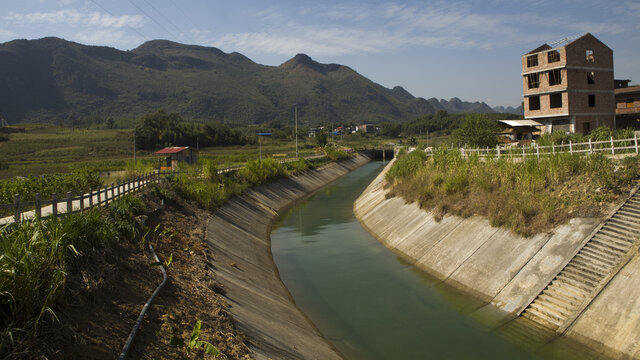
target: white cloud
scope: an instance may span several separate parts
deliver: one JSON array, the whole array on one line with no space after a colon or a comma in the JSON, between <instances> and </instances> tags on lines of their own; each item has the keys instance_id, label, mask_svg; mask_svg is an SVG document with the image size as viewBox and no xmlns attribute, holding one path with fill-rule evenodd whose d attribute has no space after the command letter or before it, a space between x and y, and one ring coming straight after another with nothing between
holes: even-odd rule
<instances>
[{"instance_id":1,"label":"white cloud","mask_svg":"<svg viewBox=\"0 0 640 360\"><path fill-rule=\"evenodd\" d=\"M69 39L85 44L114 46L123 47L121 46L130 47L139 45L144 39L137 36L132 36L131 33L120 29L97 29L95 30L82 31L73 34Z\"/></svg>"},{"instance_id":2,"label":"white cloud","mask_svg":"<svg viewBox=\"0 0 640 360\"><path fill-rule=\"evenodd\" d=\"M140 27L147 21L142 15L130 15L114 16L98 12L81 12L77 10L58 10L60 11L44 12L20 13L10 13L4 17L5 20L16 23L23 24L34 24L55 25L59 24L76 25L86 25L104 28L121 28L126 26L133 27Z\"/></svg>"}]
</instances>

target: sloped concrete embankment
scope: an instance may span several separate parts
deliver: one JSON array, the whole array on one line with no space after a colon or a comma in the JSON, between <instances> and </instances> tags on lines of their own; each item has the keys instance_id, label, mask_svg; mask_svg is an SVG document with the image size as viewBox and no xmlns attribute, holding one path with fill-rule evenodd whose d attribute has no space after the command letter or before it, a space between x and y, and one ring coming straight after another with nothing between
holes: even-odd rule
<instances>
[{"instance_id":1,"label":"sloped concrete embankment","mask_svg":"<svg viewBox=\"0 0 640 360\"><path fill-rule=\"evenodd\" d=\"M217 211L207 224L207 241L214 255L215 265L211 265L219 281L225 288L230 310L240 327L247 336L247 343L258 359L339 359L343 358L328 343L295 305L288 291L281 281L271 255L270 244L271 225L276 217L295 202L334 180L370 161L369 157L357 156L350 160L332 164L257 188L233 199Z\"/></svg>"},{"instance_id":2,"label":"sloped concrete embankment","mask_svg":"<svg viewBox=\"0 0 640 360\"><path fill-rule=\"evenodd\" d=\"M599 226L601 219L574 219L548 233L542 233L530 238L524 238L504 229L491 227L486 219L478 217L463 219L453 216L446 216L439 222L415 204L406 204L402 198L385 198L384 176L392 164L393 160L355 202L354 211L364 227L384 244L426 272L482 300L486 305L478 309L473 315L486 321L491 325L496 326L514 317L525 309L547 286L583 247L590 236ZM564 334L583 343L603 355L616 358L640 358L640 256L636 251L604 288L577 317Z\"/></svg>"}]
</instances>

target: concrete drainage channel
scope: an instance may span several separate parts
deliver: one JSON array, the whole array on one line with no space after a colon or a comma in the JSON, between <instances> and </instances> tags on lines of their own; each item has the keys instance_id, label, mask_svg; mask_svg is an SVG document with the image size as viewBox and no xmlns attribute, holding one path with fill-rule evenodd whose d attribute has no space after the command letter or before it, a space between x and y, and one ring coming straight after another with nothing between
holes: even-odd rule
<instances>
[{"instance_id":1,"label":"concrete drainage channel","mask_svg":"<svg viewBox=\"0 0 640 360\"><path fill-rule=\"evenodd\" d=\"M295 305L288 291L282 283L271 255L270 233L272 224L278 215L297 201L307 196L316 190L370 161L366 156L358 155L353 158L339 163L334 163L259 187L233 199L216 211L208 223L206 238L216 262L211 268L219 282L223 284L232 315L247 337L247 344L258 359L342 359L341 355L326 341L310 321Z\"/></svg>"}]
</instances>

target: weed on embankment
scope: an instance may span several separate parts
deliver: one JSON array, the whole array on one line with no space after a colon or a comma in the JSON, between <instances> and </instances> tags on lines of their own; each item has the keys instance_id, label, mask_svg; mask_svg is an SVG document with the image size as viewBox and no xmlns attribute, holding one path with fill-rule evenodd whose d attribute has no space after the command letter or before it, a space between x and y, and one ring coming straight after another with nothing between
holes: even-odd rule
<instances>
[{"instance_id":1,"label":"weed on embankment","mask_svg":"<svg viewBox=\"0 0 640 360\"><path fill-rule=\"evenodd\" d=\"M63 295L70 265L81 255L84 250L103 247L122 238L133 238L135 231L133 217L142 213L145 206L141 199L132 195L126 195L112 202L108 208L95 208L81 213L43 219L36 219L6 226L0 228L0 324L2 333L1 337L0 354L5 354L30 333L35 335L43 321L55 321L57 317L54 308Z\"/></svg>"},{"instance_id":2,"label":"weed on embankment","mask_svg":"<svg viewBox=\"0 0 640 360\"><path fill-rule=\"evenodd\" d=\"M432 211L437 220L449 213L463 217L478 215L488 218L491 225L505 227L525 236L549 230L573 217L601 217L619 197L628 192L634 180L640 176L640 156L630 157L618 161L599 154L584 156L564 153L542 158L529 158L520 162L514 162L504 158L489 158L483 161L476 156L463 158L459 150L439 148L430 159L420 150L399 157L385 177L392 188L388 196L400 196L410 202L416 202L421 208Z\"/></svg>"},{"instance_id":3,"label":"weed on embankment","mask_svg":"<svg viewBox=\"0 0 640 360\"><path fill-rule=\"evenodd\" d=\"M170 182L178 194L186 200L196 202L205 209L214 209L220 206L233 196L240 194L250 187L265 184L286 176L309 169L315 166L310 162L301 158L294 162L286 163L281 163L271 158L261 160L249 161L243 168L237 171L219 174L214 164L208 161L201 162L193 169L194 173L187 173L179 174L170 178ZM202 176L194 176L194 174L202 174Z\"/></svg>"}]
</instances>

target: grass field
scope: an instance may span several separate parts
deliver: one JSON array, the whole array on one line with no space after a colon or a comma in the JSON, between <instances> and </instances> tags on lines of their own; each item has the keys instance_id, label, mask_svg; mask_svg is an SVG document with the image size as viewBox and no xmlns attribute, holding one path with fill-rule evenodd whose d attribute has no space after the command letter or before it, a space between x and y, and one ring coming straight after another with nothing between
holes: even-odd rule
<instances>
[{"instance_id":1,"label":"grass field","mask_svg":"<svg viewBox=\"0 0 640 360\"><path fill-rule=\"evenodd\" d=\"M88 167L101 171L114 171L132 168L133 161L133 130L102 130L74 129L56 126L31 125L23 127L24 132L1 134L9 140L0 142L0 151L2 155L0 162L0 180L12 178L16 176L40 175L56 173L64 173L80 167ZM238 165L260 157L260 145L253 145L203 148L200 152L200 158L209 160L218 167ZM328 139L339 145L356 149L367 148L388 144L399 143L401 139L386 139L375 136L349 135ZM272 157L279 158L295 157L295 141L274 139L269 137L262 137L262 158ZM301 135L298 139L299 156L307 156L316 154L316 139ZM137 161L150 167L156 167L164 159L150 152L137 150ZM424 139L418 139L421 146L426 143Z\"/></svg>"}]
</instances>

